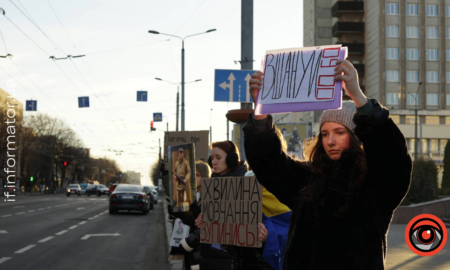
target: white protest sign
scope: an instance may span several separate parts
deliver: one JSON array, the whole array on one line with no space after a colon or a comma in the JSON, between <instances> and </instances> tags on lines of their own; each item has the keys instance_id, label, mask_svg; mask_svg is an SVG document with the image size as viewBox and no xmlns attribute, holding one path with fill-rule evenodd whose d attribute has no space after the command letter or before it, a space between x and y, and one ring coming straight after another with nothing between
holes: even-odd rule
<instances>
[{"instance_id":1,"label":"white protest sign","mask_svg":"<svg viewBox=\"0 0 450 270\"><path fill-rule=\"evenodd\" d=\"M172 235L170 243L170 246L177 247L179 247L180 243L181 243L182 239L186 238L189 234L189 232L190 226L183 224L181 220L177 218L174 222L174 226L173 228Z\"/></svg>"}]
</instances>

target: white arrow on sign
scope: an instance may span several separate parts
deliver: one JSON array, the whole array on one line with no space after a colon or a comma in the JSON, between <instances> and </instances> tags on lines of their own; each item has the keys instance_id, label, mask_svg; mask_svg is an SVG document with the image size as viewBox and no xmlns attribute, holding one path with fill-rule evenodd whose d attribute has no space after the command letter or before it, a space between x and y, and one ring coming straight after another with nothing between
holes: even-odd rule
<instances>
[{"instance_id":1,"label":"white arrow on sign","mask_svg":"<svg viewBox=\"0 0 450 270\"><path fill-rule=\"evenodd\" d=\"M0 233L7 233L7 231L5 230L0 230Z\"/></svg>"},{"instance_id":2,"label":"white arrow on sign","mask_svg":"<svg viewBox=\"0 0 450 270\"><path fill-rule=\"evenodd\" d=\"M81 240L86 240L90 237L99 236L119 236L122 234L116 233L114 234L88 234L81 238Z\"/></svg>"},{"instance_id":3,"label":"white arrow on sign","mask_svg":"<svg viewBox=\"0 0 450 270\"><path fill-rule=\"evenodd\" d=\"M244 80L246 81L246 102L250 102L249 84L249 81L251 78L250 74L248 73Z\"/></svg>"},{"instance_id":4,"label":"white arrow on sign","mask_svg":"<svg viewBox=\"0 0 450 270\"><path fill-rule=\"evenodd\" d=\"M230 101L233 101L233 86L235 78L233 74L234 73L230 73L230 77L229 75L228 79L230 82L231 83L226 83L226 81L220 84L219 86L225 90L227 89L225 88L229 88L230 92Z\"/></svg>"}]
</instances>

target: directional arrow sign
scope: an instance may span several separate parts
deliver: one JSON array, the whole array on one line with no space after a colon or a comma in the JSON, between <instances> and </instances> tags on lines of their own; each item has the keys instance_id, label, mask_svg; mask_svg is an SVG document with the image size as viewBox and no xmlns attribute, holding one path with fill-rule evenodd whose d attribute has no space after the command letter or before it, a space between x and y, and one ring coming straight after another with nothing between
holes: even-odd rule
<instances>
[{"instance_id":1,"label":"directional arrow sign","mask_svg":"<svg viewBox=\"0 0 450 270\"><path fill-rule=\"evenodd\" d=\"M35 100L26 100L26 111L36 111L37 109L37 101Z\"/></svg>"},{"instance_id":2,"label":"directional arrow sign","mask_svg":"<svg viewBox=\"0 0 450 270\"><path fill-rule=\"evenodd\" d=\"M249 94L248 95L249 87L249 83L248 83L251 78L251 74L255 72L251 70L223 70L215 69L215 78L214 101L239 102L253 102Z\"/></svg>"},{"instance_id":3,"label":"directional arrow sign","mask_svg":"<svg viewBox=\"0 0 450 270\"><path fill-rule=\"evenodd\" d=\"M88 107L89 107L89 97L87 96L85 97L78 97L79 108Z\"/></svg>"},{"instance_id":4,"label":"directional arrow sign","mask_svg":"<svg viewBox=\"0 0 450 270\"><path fill-rule=\"evenodd\" d=\"M137 101L142 101L147 102L147 91L137 91Z\"/></svg>"},{"instance_id":5,"label":"directional arrow sign","mask_svg":"<svg viewBox=\"0 0 450 270\"><path fill-rule=\"evenodd\" d=\"M116 233L114 234L88 234L82 237L81 240L86 240L90 237L101 236L119 236L122 234Z\"/></svg>"}]
</instances>

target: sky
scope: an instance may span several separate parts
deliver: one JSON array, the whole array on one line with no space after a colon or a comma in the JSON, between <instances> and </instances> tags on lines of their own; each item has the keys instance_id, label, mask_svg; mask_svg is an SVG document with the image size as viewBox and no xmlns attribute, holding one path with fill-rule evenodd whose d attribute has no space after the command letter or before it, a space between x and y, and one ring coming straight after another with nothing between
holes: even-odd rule
<instances>
[{"instance_id":1,"label":"sky","mask_svg":"<svg viewBox=\"0 0 450 270\"><path fill-rule=\"evenodd\" d=\"M159 139L163 145L164 132L168 126L170 132L175 130L177 86L167 82L181 83L181 40L170 36L149 34L148 30L184 37L214 29L218 31L187 38L185 42L185 82L193 82L185 85L185 130L208 130L212 125L212 141L227 140L226 111L241 108L239 103L214 102L214 69L241 69L234 61L240 60L241 32L241 1L185 0L143 1L91 0L5 0L0 2L0 8L5 9L5 16L0 14L0 55L12 54L13 58L0 58L0 88L7 90L7 81L13 79L16 84L16 98L25 105L26 100L37 100L37 111L59 118L75 130L93 157L107 157L116 160L122 171L137 171L142 173L142 183L149 184L149 167L158 159ZM266 50L303 47L303 1L295 0L254 0L253 69L260 69L259 64ZM150 132L150 123L155 112L163 113L163 122L155 123L156 131ZM136 102L136 93L140 90L148 91L148 102ZM89 96L90 108L78 108L78 97ZM50 56L61 58L68 55L85 55L84 57L53 61ZM230 122L230 140L233 126ZM160 78L168 82L154 80Z\"/></svg>"}]
</instances>

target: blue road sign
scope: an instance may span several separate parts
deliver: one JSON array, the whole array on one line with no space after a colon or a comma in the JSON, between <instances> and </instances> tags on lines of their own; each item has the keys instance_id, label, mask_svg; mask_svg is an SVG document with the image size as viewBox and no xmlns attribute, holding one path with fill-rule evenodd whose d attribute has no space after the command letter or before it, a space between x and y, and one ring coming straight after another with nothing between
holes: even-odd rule
<instances>
[{"instance_id":1,"label":"blue road sign","mask_svg":"<svg viewBox=\"0 0 450 270\"><path fill-rule=\"evenodd\" d=\"M224 70L216 69L215 72L214 95L214 101L237 102L253 102L253 101L248 93L248 82L251 78L251 74L255 72L251 70Z\"/></svg>"},{"instance_id":2,"label":"blue road sign","mask_svg":"<svg viewBox=\"0 0 450 270\"><path fill-rule=\"evenodd\" d=\"M156 122L162 122L162 113L153 113L153 121Z\"/></svg>"},{"instance_id":3,"label":"blue road sign","mask_svg":"<svg viewBox=\"0 0 450 270\"><path fill-rule=\"evenodd\" d=\"M35 100L26 100L26 111L37 111L37 101Z\"/></svg>"},{"instance_id":4,"label":"blue road sign","mask_svg":"<svg viewBox=\"0 0 450 270\"><path fill-rule=\"evenodd\" d=\"M87 96L85 97L80 97L78 98L79 108L88 107L89 107L89 97Z\"/></svg>"},{"instance_id":5,"label":"blue road sign","mask_svg":"<svg viewBox=\"0 0 450 270\"><path fill-rule=\"evenodd\" d=\"M147 102L147 91L137 91L137 101L142 101Z\"/></svg>"}]
</instances>

